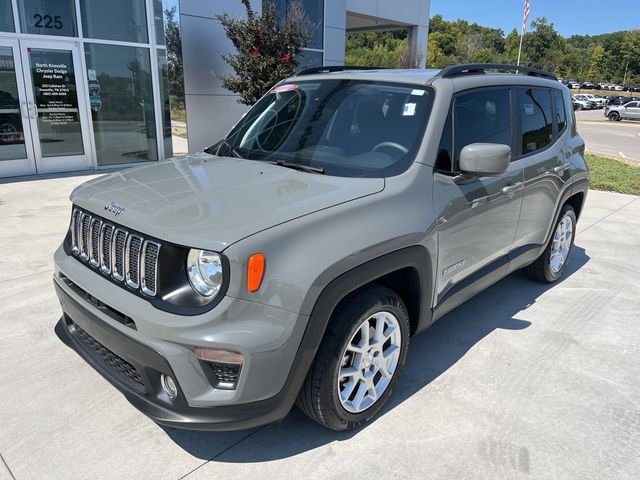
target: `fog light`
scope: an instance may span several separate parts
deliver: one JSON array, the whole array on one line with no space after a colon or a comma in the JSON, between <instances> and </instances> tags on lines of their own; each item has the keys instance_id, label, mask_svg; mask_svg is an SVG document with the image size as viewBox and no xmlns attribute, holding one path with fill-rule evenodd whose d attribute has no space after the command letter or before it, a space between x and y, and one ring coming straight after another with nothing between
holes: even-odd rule
<instances>
[{"instance_id":1,"label":"fog light","mask_svg":"<svg viewBox=\"0 0 640 480\"><path fill-rule=\"evenodd\" d=\"M243 365L243 357L240 353L218 349L210 349L197 347L193 351L198 359L209 362L214 362L237 365Z\"/></svg>"},{"instance_id":2,"label":"fog light","mask_svg":"<svg viewBox=\"0 0 640 480\"><path fill-rule=\"evenodd\" d=\"M175 383L172 377L162 374L161 377L161 384L164 391L170 399L175 399L177 396L177 388Z\"/></svg>"}]
</instances>

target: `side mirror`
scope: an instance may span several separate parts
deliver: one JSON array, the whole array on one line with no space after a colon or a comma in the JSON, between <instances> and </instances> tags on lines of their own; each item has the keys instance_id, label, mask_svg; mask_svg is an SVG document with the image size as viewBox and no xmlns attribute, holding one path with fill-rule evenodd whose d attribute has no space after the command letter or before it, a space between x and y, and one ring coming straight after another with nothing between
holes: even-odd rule
<instances>
[{"instance_id":1,"label":"side mirror","mask_svg":"<svg viewBox=\"0 0 640 480\"><path fill-rule=\"evenodd\" d=\"M511 147L503 144L483 143L474 143L464 147L460 153L459 166L460 170L465 174L476 176L499 176L505 173L508 169L511 158Z\"/></svg>"}]
</instances>

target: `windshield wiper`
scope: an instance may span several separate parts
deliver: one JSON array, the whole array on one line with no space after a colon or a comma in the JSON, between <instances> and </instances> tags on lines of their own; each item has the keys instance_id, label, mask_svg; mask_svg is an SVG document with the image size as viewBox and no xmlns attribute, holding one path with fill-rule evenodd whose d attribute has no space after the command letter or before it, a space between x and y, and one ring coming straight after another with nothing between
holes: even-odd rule
<instances>
[{"instance_id":1,"label":"windshield wiper","mask_svg":"<svg viewBox=\"0 0 640 480\"><path fill-rule=\"evenodd\" d=\"M325 174L324 168L320 167L313 166L301 164L302 163L287 162L283 160L279 160L275 161L265 161L271 164L302 171L309 173Z\"/></svg>"},{"instance_id":2,"label":"windshield wiper","mask_svg":"<svg viewBox=\"0 0 640 480\"><path fill-rule=\"evenodd\" d=\"M225 139L222 139L216 144L204 150L204 152L210 154L214 155L218 155L218 151L222 145L226 146L234 157L243 159L244 158L232 144ZM217 147L215 154L213 151L213 147Z\"/></svg>"}]
</instances>

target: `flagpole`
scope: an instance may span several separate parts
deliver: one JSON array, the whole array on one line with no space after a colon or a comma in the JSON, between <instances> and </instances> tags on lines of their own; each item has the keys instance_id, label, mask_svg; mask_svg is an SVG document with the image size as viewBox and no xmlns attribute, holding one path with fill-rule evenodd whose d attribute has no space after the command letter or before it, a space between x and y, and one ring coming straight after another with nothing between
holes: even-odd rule
<instances>
[{"instance_id":1,"label":"flagpole","mask_svg":"<svg viewBox=\"0 0 640 480\"><path fill-rule=\"evenodd\" d=\"M517 63L517 66L520 66L523 41L523 38L526 31L526 25L530 12L530 0L525 0L525 4L522 24L521 31L519 47Z\"/></svg>"},{"instance_id":2,"label":"flagpole","mask_svg":"<svg viewBox=\"0 0 640 480\"><path fill-rule=\"evenodd\" d=\"M518 56L517 62L517 66L521 65L520 64L522 47L523 43L523 33L521 33L520 40Z\"/></svg>"}]
</instances>

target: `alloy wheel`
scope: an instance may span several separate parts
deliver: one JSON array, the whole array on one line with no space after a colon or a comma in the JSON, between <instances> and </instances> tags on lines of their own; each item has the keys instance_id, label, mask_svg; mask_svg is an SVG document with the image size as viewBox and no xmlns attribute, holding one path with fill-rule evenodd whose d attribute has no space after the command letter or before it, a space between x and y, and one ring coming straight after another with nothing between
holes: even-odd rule
<instances>
[{"instance_id":1,"label":"alloy wheel","mask_svg":"<svg viewBox=\"0 0 640 480\"><path fill-rule=\"evenodd\" d=\"M558 224L554 235L550 257L550 267L553 272L557 273L561 270L567 259L571 248L573 237L573 223L572 219L569 215L565 215Z\"/></svg>"},{"instance_id":2,"label":"alloy wheel","mask_svg":"<svg viewBox=\"0 0 640 480\"><path fill-rule=\"evenodd\" d=\"M338 375L338 394L342 406L350 413L360 413L366 410L376 403L385 392L392 380L397 368L402 344L402 335L398 321L395 315L386 311L380 311L368 317L353 334L343 352Z\"/></svg>"}]
</instances>

